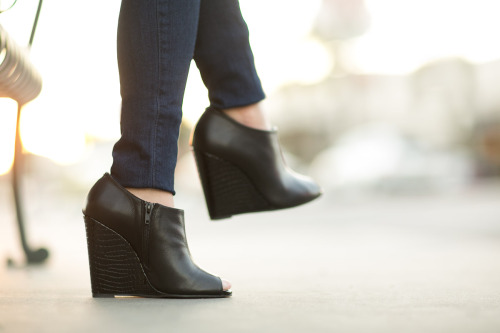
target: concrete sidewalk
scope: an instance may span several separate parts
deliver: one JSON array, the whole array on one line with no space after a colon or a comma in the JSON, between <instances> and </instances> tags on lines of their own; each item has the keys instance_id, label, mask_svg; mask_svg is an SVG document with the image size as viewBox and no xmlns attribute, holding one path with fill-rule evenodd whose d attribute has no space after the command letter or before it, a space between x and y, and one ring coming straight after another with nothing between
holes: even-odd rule
<instances>
[{"instance_id":1,"label":"concrete sidewalk","mask_svg":"<svg viewBox=\"0 0 500 333\"><path fill-rule=\"evenodd\" d=\"M220 222L210 222L200 195L179 198L177 204L186 210L187 232L193 257L200 266L232 281L234 295L231 299L193 300L143 299L137 298L91 299L84 228L80 211L85 193L62 193L52 189L55 198L38 193L29 208L30 234L35 243L48 245L52 251L49 263L40 267L8 268L0 264L0 332L232 332L500 332L500 186L476 187L462 194L412 197L389 197L339 202L337 198L327 194L315 203L286 211L245 215ZM4 203L0 207L2 218L0 240L2 254L10 253L19 258L13 250L18 247L10 204ZM4 182L1 187L5 198L6 187Z\"/></svg>"}]
</instances>

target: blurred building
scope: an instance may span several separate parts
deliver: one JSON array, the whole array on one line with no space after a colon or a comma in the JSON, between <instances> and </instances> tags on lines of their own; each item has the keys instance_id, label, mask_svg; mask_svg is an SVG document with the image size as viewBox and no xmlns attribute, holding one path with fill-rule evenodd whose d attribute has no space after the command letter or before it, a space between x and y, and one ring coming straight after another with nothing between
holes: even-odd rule
<instances>
[{"instance_id":1,"label":"blurred building","mask_svg":"<svg viewBox=\"0 0 500 333\"><path fill-rule=\"evenodd\" d=\"M354 143L352 137L348 140L353 147L365 145L367 149L377 149L379 154L367 151L364 166L368 175L374 164L382 164L376 159L391 158L398 162L379 175L374 174L372 179L390 181L386 178L391 176L405 184L411 179L419 181L426 177L428 182L448 176L458 178L465 182L484 176L500 175L500 95L498 91L500 84L500 60L482 64L473 64L462 58L454 57L441 58L424 64L420 69L405 75L392 75L358 74L349 70L348 52L343 51L349 40L365 32L369 25L370 18L363 1L324 0L323 7L318 16L314 33L330 51L336 65L323 81L311 85L289 84L270 97L269 103L278 122L282 125L281 137L286 149L306 164L320 157L324 167L318 172L317 160L315 168L319 178L336 177L330 171L339 166L338 145L346 143L345 137L361 128L372 129L377 126L376 133L367 129L365 136L357 135L357 139L366 143ZM403 148L383 153L384 149L390 150L396 145ZM335 158L325 158L329 154L337 154ZM430 174L429 169L442 170ZM362 154L357 162L363 163Z\"/></svg>"}]
</instances>

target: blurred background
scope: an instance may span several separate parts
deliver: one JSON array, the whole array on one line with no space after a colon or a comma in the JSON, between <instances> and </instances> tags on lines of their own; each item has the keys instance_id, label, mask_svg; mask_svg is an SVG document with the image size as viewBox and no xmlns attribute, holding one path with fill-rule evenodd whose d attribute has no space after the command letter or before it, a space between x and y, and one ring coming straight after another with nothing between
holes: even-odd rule
<instances>
[{"instance_id":1,"label":"blurred background","mask_svg":"<svg viewBox=\"0 0 500 333\"><path fill-rule=\"evenodd\" d=\"M248 24L258 70L268 96L264 105L274 124L278 125L288 163L295 169L311 175L323 185L326 198L355 200L359 197L456 193L484 183L497 186L500 173L500 67L499 19L500 3L492 0L319 0L297 1L271 0L241 0L242 11ZM23 108L21 134L26 157L24 176L26 184L46 199L55 196L74 197L76 202L83 202L87 189L110 167L112 146L119 137L120 98L116 51L116 30L120 0L89 1L79 5L69 1L53 0L44 4L30 58L43 76L44 86L41 95ZM191 128L208 104L207 93L193 62L185 95L176 186L180 202L202 195L188 143ZM9 172L12 164L16 107L9 99L1 99L0 127L0 185L2 189L2 217L11 214ZM38 0L24 0L0 16L2 25L20 45L27 45Z\"/></svg>"},{"instance_id":2,"label":"blurred background","mask_svg":"<svg viewBox=\"0 0 500 333\"><path fill-rule=\"evenodd\" d=\"M456 333L480 321L486 333L499 326L498 312L500 185L500 1L487 0L239 0L248 25L257 68L268 96L263 104L274 124L278 126L286 158L291 167L314 177L324 188L324 197L310 205L275 215L270 213L243 215L225 223L209 223L202 192L188 144L189 132L208 103L207 93L193 62L185 95L176 184L176 205L187 210L191 250L203 267L210 267L236 284L243 305L259 314L259 321L251 318L252 311L245 312L251 325L269 324L282 317L299 332L311 328L303 323L324 323L321 316L340 316L340 327L357 326L383 332L388 319L397 319L394 331L406 331L407 312L416 309L411 319L420 325L430 318L443 325L431 326L437 333L452 322ZM22 140L26 156L22 184L29 235L33 243L50 247L49 270L9 271L0 284L0 291L14 290L13 304L0 302L0 310L10 311L10 324L27 322L21 310L30 299L30 287L44 305L47 297L41 290L66 293L53 304L60 306L72 295L81 296L81 313L92 313L102 303L84 303L89 297L88 269L81 211L88 189L111 165L112 146L119 137L120 96L116 53L116 30L120 0L84 1L53 0L44 2L30 58L41 73L44 83L41 95L24 108L21 122ZM21 262L10 181L14 142L16 104L0 98L0 254ZM20 45L27 45L38 0L20 0L11 10L0 15L0 23ZM229 318L242 318L243 314L224 307L224 322L232 328ZM153 311L144 310L143 318L163 323L152 303ZM56 311L34 306L33 311L64 320ZM267 309L256 296L261 292L266 296ZM94 325L82 316L79 325ZM433 331L430 326L414 332ZM11 2L0 0L2 8ZM30 321L36 329L37 318Z\"/></svg>"},{"instance_id":3,"label":"blurred background","mask_svg":"<svg viewBox=\"0 0 500 333\"><path fill-rule=\"evenodd\" d=\"M326 189L342 195L369 191L398 192L415 192L433 190L455 190L478 180L499 176L500 170L500 95L497 90L500 80L500 45L497 41L500 23L496 18L500 3L490 0L433 1L361 0L321 0L299 1L268 0L241 0L241 7L249 27L258 70L268 95L265 106L274 123L280 128L281 138L290 164L318 179ZM53 0L44 5L31 55L32 61L42 74L44 84L43 93L23 110L22 137L24 148L30 156L29 173L46 174L55 173L69 187L87 188L103 172L109 169L112 144L119 138L120 99L116 58L116 27L120 0L90 1L78 6L71 2ZM183 166L182 159L188 151L186 136L208 103L207 94L193 62L185 97L183 131L180 143L179 177L191 181L194 170ZM27 44L37 0L24 0L0 16L1 23L20 45ZM0 174L5 175L12 166L15 108L4 100L0 117ZM179 180L178 185L180 194L193 186Z\"/></svg>"}]
</instances>

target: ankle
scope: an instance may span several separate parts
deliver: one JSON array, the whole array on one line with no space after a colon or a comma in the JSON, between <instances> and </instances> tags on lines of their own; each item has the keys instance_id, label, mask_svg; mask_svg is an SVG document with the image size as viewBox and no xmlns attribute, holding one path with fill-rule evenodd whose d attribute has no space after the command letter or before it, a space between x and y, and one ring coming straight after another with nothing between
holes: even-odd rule
<instances>
[{"instance_id":1,"label":"ankle","mask_svg":"<svg viewBox=\"0 0 500 333\"><path fill-rule=\"evenodd\" d=\"M266 116L259 103L245 106L226 109L222 110L225 114L234 120L246 126L257 129L264 130L270 130L271 126Z\"/></svg>"},{"instance_id":2,"label":"ankle","mask_svg":"<svg viewBox=\"0 0 500 333\"><path fill-rule=\"evenodd\" d=\"M132 194L141 199L149 202L156 203L169 207L174 207L174 203L173 194L169 192L157 189L151 188L125 188Z\"/></svg>"}]
</instances>

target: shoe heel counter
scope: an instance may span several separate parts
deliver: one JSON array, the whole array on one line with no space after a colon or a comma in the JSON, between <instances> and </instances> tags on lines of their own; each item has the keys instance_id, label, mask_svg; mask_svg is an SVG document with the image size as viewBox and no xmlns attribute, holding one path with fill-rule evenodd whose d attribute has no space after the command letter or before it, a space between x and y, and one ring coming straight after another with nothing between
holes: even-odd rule
<instances>
[{"instance_id":1,"label":"shoe heel counter","mask_svg":"<svg viewBox=\"0 0 500 333\"><path fill-rule=\"evenodd\" d=\"M207 129L207 124L209 121L210 116L208 112L209 112L208 108L201 116L195 126L193 130L191 135L190 142L191 147L196 148L201 148L206 141Z\"/></svg>"},{"instance_id":2,"label":"shoe heel counter","mask_svg":"<svg viewBox=\"0 0 500 333\"><path fill-rule=\"evenodd\" d=\"M136 217L137 212L135 206L141 206L137 198L138 204L134 205L131 195L127 195L127 191L123 188L106 172L102 178L98 180L90 190L87 196L83 212L85 215L95 219L113 228L113 226L117 220L132 219Z\"/></svg>"},{"instance_id":3,"label":"shoe heel counter","mask_svg":"<svg viewBox=\"0 0 500 333\"><path fill-rule=\"evenodd\" d=\"M101 191L103 180L105 176L103 176L92 186L87 195L84 204L82 211L84 215L86 215L95 218L97 217L96 214L99 210L99 194Z\"/></svg>"}]
</instances>

